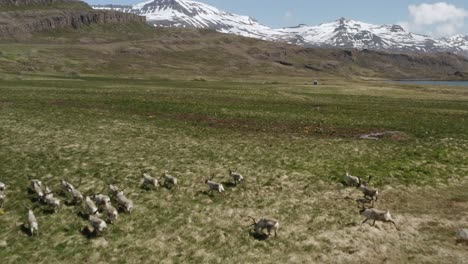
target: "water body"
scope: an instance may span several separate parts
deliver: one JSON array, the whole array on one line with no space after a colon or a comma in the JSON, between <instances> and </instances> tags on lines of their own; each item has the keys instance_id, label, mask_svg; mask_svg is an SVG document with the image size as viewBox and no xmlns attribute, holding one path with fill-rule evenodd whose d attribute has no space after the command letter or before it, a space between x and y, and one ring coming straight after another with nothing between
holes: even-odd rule
<instances>
[{"instance_id":1,"label":"water body","mask_svg":"<svg viewBox=\"0 0 468 264\"><path fill-rule=\"evenodd\" d=\"M410 81L395 81L398 83L403 84L422 85L429 85L448 86L457 86L468 87L468 81L432 81L412 80Z\"/></svg>"}]
</instances>

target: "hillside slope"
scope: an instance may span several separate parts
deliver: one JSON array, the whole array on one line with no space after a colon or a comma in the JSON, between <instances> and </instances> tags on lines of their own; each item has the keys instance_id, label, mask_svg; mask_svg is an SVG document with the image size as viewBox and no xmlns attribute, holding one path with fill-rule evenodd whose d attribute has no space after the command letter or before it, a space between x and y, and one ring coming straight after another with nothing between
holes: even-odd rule
<instances>
[{"instance_id":1,"label":"hillside slope","mask_svg":"<svg viewBox=\"0 0 468 264\"><path fill-rule=\"evenodd\" d=\"M64 29L36 34L32 40L0 45L0 71L14 74L25 71L33 73L64 72L86 74L117 74L179 76L190 78L198 76L239 77L281 78L281 76L292 76L312 78L330 76L340 76L344 78L432 79L464 79L468 70L468 59L452 54L446 53L410 55L364 50L350 50L319 48L307 48L300 46L264 41L232 35L222 34L214 31L168 28L148 29L135 25L110 25L87 26L77 29ZM138 32L130 36L125 32Z\"/></svg>"},{"instance_id":2,"label":"hillside slope","mask_svg":"<svg viewBox=\"0 0 468 264\"><path fill-rule=\"evenodd\" d=\"M22 0L18 1L8 0L4 0L0 2L0 40L11 39L26 39L31 38L34 33L59 29L73 28L76 29L82 27L83 25L102 24L125 23L134 22L144 23L146 21L144 17L132 14L128 14L115 11L92 10L88 5L80 1L66 0Z\"/></svg>"}]
</instances>

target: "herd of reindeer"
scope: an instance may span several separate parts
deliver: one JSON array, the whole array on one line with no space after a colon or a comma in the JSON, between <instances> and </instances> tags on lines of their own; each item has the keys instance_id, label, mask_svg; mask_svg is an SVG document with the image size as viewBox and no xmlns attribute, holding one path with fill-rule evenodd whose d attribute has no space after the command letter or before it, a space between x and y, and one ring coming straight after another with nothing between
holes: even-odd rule
<instances>
[{"instance_id":1,"label":"herd of reindeer","mask_svg":"<svg viewBox=\"0 0 468 264\"><path fill-rule=\"evenodd\" d=\"M135 203L124 194L124 190L113 184L108 184L108 194L99 193L95 194L85 195L70 183L64 180L61 181L62 192L66 198L68 204L78 206L81 210L80 214L88 220L88 225L82 229L85 233L93 236L97 236L107 229L108 224L115 224L120 212L131 214ZM372 226L374 226L376 221L391 223L398 229L389 211L385 211L374 208L374 203L378 201L379 191L368 186L372 178L370 175L367 181L363 181L360 177L354 176L346 173L343 178L343 185L357 188L363 193L363 197L356 199L356 202L361 205L360 213L365 219L363 224L369 220L373 221ZM49 210L55 213L60 210L61 200L56 197L49 187L43 184L40 180L32 179L29 191L32 196L32 200L38 202ZM153 190L157 189L161 186L171 189L178 186L178 179L165 171L160 179L155 178L148 172L142 172L141 187L148 190ZM248 216L253 222L250 226L254 229L250 230L256 234L268 237L273 233L276 238L279 227L279 221L274 219L262 218L257 221L255 218ZM28 209L27 222L24 226L30 236L38 235L39 231L39 224L33 210ZM213 181L213 177L205 180L210 195L214 192L221 193L225 192L224 186L220 183ZM229 175L235 185L241 184L244 180L243 176L235 170L229 170ZM6 185L0 181L0 208L4 208L6 200ZM266 229L267 233L263 233Z\"/></svg>"}]
</instances>

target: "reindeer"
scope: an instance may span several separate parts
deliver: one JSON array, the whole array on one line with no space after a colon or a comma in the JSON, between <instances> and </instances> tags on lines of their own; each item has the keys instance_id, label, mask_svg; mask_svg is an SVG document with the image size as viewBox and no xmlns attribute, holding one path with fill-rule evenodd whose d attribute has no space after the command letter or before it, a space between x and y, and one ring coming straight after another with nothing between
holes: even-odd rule
<instances>
[{"instance_id":1,"label":"reindeer","mask_svg":"<svg viewBox=\"0 0 468 264\"><path fill-rule=\"evenodd\" d=\"M107 227L107 225L105 221L98 217L94 215L90 215L88 219L88 220L90 224L93 229L93 233L97 235L98 235L104 231Z\"/></svg>"},{"instance_id":2,"label":"reindeer","mask_svg":"<svg viewBox=\"0 0 468 264\"><path fill-rule=\"evenodd\" d=\"M235 185L240 184L244 179L244 178L241 174L237 172L237 168L233 170L230 169L228 170L229 174L233 180Z\"/></svg>"},{"instance_id":3,"label":"reindeer","mask_svg":"<svg viewBox=\"0 0 468 264\"><path fill-rule=\"evenodd\" d=\"M41 181L39 180L32 180L31 183L31 190L36 193L36 195L40 198L44 196L44 193L42 189L43 186Z\"/></svg>"},{"instance_id":4,"label":"reindeer","mask_svg":"<svg viewBox=\"0 0 468 264\"><path fill-rule=\"evenodd\" d=\"M4 208L5 207L6 199L6 193L5 195L4 191L0 191L0 208Z\"/></svg>"},{"instance_id":5,"label":"reindeer","mask_svg":"<svg viewBox=\"0 0 468 264\"><path fill-rule=\"evenodd\" d=\"M164 186L167 188L172 188L173 186L177 186L178 182L177 178L176 178L173 176L168 174L168 171L165 171L163 174L164 182Z\"/></svg>"},{"instance_id":6,"label":"reindeer","mask_svg":"<svg viewBox=\"0 0 468 264\"><path fill-rule=\"evenodd\" d=\"M107 215L107 219L109 223L114 224L118 217L118 210L109 203L107 203L103 205L103 212Z\"/></svg>"},{"instance_id":7,"label":"reindeer","mask_svg":"<svg viewBox=\"0 0 468 264\"><path fill-rule=\"evenodd\" d=\"M6 186L4 183L0 182L0 208L4 208L6 200L6 196L5 192Z\"/></svg>"},{"instance_id":8,"label":"reindeer","mask_svg":"<svg viewBox=\"0 0 468 264\"><path fill-rule=\"evenodd\" d=\"M95 194L91 196L93 200L98 207L106 204L110 204L111 202L111 200L109 196L101 194Z\"/></svg>"},{"instance_id":9,"label":"reindeer","mask_svg":"<svg viewBox=\"0 0 468 264\"><path fill-rule=\"evenodd\" d=\"M254 227L254 230L257 234L262 233L264 229L267 229L267 234L269 238L271 234L271 231L274 231L274 236L276 239L277 235L277 231L279 228L279 222L276 220L269 219L263 218L261 219L257 222L255 218L248 216L253 220L253 224L249 225Z\"/></svg>"},{"instance_id":10,"label":"reindeer","mask_svg":"<svg viewBox=\"0 0 468 264\"><path fill-rule=\"evenodd\" d=\"M358 176L358 184L356 188L357 188L363 192L365 198L369 198L369 199L377 201L378 199L379 191L375 189L372 189L366 186L371 182L372 176L369 176L368 181L362 181Z\"/></svg>"},{"instance_id":11,"label":"reindeer","mask_svg":"<svg viewBox=\"0 0 468 264\"><path fill-rule=\"evenodd\" d=\"M142 186L142 188L149 189L156 189L159 187L159 183L158 179L157 179L153 177L148 173L143 173Z\"/></svg>"},{"instance_id":12,"label":"reindeer","mask_svg":"<svg viewBox=\"0 0 468 264\"><path fill-rule=\"evenodd\" d=\"M115 198L119 208L123 209L125 212L130 214L133 209L134 203L133 205L133 201L126 197L122 190L118 191Z\"/></svg>"},{"instance_id":13,"label":"reindeer","mask_svg":"<svg viewBox=\"0 0 468 264\"><path fill-rule=\"evenodd\" d=\"M45 188L45 192L41 198L40 199L43 203L53 208L54 212L58 212L60 208L60 200L54 197L53 193L47 185Z\"/></svg>"},{"instance_id":14,"label":"reindeer","mask_svg":"<svg viewBox=\"0 0 468 264\"><path fill-rule=\"evenodd\" d=\"M209 192L212 193L212 191L215 191L221 193L225 191L225 190L222 184L218 183L213 181L214 176L212 175L213 176L209 179L206 179L205 182L207 184L209 188Z\"/></svg>"},{"instance_id":15,"label":"reindeer","mask_svg":"<svg viewBox=\"0 0 468 264\"><path fill-rule=\"evenodd\" d=\"M345 176L344 174L343 180L343 184L346 186L350 186L355 187L359 185L359 178L356 176L351 176L347 171Z\"/></svg>"},{"instance_id":16,"label":"reindeer","mask_svg":"<svg viewBox=\"0 0 468 264\"><path fill-rule=\"evenodd\" d=\"M33 236L34 234L38 235L39 229L39 227L38 222L32 210L29 210L28 213L28 224L30 235Z\"/></svg>"},{"instance_id":17,"label":"reindeer","mask_svg":"<svg viewBox=\"0 0 468 264\"><path fill-rule=\"evenodd\" d=\"M45 187L45 191L42 198L44 199L48 197L48 198L52 198L54 197L53 193L50 188L46 185Z\"/></svg>"},{"instance_id":18,"label":"reindeer","mask_svg":"<svg viewBox=\"0 0 468 264\"><path fill-rule=\"evenodd\" d=\"M108 189L109 187L109 192L111 197L115 197L120 190L121 189L116 186L117 185L110 184L109 183Z\"/></svg>"},{"instance_id":19,"label":"reindeer","mask_svg":"<svg viewBox=\"0 0 468 264\"><path fill-rule=\"evenodd\" d=\"M74 204L78 204L82 202L84 198L82 193L70 183L64 180L62 180L61 182L65 193L69 193L71 195ZM81 186L81 182L82 180L80 177L80 182L78 186Z\"/></svg>"},{"instance_id":20,"label":"reindeer","mask_svg":"<svg viewBox=\"0 0 468 264\"><path fill-rule=\"evenodd\" d=\"M63 190L65 193L72 189L75 189L75 187L70 183L64 180L61 180L61 184L63 188Z\"/></svg>"},{"instance_id":21,"label":"reindeer","mask_svg":"<svg viewBox=\"0 0 468 264\"><path fill-rule=\"evenodd\" d=\"M394 225L397 230L399 230L391 215L389 211L384 211L373 208L365 208L364 205L360 211L359 211L362 216L366 218L362 223L363 224L367 222L369 220L373 220L372 226L374 226L376 221L391 223Z\"/></svg>"},{"instance_id":22,"label":"reindeer","mask_svg":"<svg viewBox=\"0 0 468 264\"><path fill-rule=\"evenodd\" d=\"M85 207L84 210L85 214L90 215L95 215L99 216L100 214L98 208L91 198L88 196L86 196L84 202Z\"/></svg>"}]
</instances>

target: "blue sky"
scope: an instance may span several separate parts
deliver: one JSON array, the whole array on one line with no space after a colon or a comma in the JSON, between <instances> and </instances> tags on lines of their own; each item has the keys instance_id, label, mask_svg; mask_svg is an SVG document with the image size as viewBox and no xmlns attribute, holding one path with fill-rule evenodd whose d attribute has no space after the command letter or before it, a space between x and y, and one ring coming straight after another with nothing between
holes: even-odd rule
<instances>
[{"instance_id":1,"label":"blue sky","mask_svg":"<svg viewBox=\"0 0 468 264\"><path fill-rule=\"evenodd\" d=\"M377 24L401 24L407 29L413 32L422 33L435 36L443 36L458 33L468 34L468 0L433 1L417 0L328 0L204 0L199 0L229 12L252 16L267 26L274 27L294 26L300 23L314 25L335 20L341 17ZM133 4L145 1L143 0L86 0L92 4Z\"/></svg>"}]
</instances>

